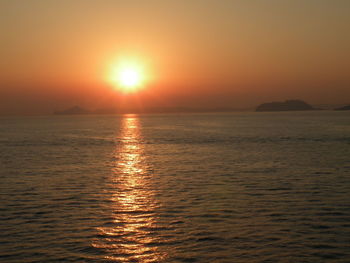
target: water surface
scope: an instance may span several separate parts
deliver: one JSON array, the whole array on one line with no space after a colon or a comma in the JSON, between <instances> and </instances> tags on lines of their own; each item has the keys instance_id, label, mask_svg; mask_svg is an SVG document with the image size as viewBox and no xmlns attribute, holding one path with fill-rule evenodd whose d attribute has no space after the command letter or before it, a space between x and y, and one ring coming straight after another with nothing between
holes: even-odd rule
<instances>
[{"instance_id":1,"label":"water surface","mask_svg":"<svg viewBox=\"0 0 350 263\"><path fill-rule=\"evenodd\" d=\"M348 112L323 112L314 112L143 115L103 116L57 116L26 118L0 118L0 188L1 192L0 215L0 261L5 262L350 262L350 116Z\"/></svg>"}]
</instances>

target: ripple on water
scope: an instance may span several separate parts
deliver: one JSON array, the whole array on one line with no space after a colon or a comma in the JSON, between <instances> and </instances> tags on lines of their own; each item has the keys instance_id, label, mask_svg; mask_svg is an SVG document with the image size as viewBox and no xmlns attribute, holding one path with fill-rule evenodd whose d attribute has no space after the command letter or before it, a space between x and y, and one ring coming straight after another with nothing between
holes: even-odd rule
<instances>
[{"instance_id":1,"label":"ripple on water","mask_svg":"<svg viewBox=\"0 0 350 263\"><path fill-rule=\"evenodd\" d=\"M350 129L347 114L322 112L318 113L245 114L122 116L104 116L48 118L14 121L0 120L0 188L1 192L0 213L0 261L5 262L250 262L349 262L350 215L349 202L350 180L348 136Z\"/></svg>"}]
</instances>

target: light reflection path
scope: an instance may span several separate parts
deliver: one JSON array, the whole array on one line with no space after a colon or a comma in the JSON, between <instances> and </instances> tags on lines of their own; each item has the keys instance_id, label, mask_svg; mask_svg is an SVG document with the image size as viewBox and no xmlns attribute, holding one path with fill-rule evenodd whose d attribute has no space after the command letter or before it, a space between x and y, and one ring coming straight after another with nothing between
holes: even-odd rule
<instances>
[{"instance_id":1,"label":"light reflection path","mask_svg":"<svg viewBox=\"0 0 350 263\"><path fill-rule=\"evenodd\" d=\"M105 259L120 262L159 262L166 257L164 253L159 252L158 246L159 242L153 230L156 226L155 209L157 205L154 199L154 193L151 186L150 168L147 164L145 155L143 149L142 138L139 119L137 115L125 115L122 120L122 124L119 138L119 142L116 151L116 158L115 166L113 170L111 208L114 220L111 226L99 228L100 234L103 238L98 241L93 243L93 247L102 249L106 252Z\"/></svg>"}]
</instances>

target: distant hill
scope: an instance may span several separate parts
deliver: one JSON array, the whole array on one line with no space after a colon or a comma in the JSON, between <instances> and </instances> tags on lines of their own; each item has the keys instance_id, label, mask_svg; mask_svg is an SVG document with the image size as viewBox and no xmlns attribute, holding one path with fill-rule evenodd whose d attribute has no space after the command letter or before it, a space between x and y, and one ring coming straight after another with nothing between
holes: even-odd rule
<instances>
[{"instance_id":1,"label":"distant hill","mask_svg":"<svg viewBox=\"0 0 350 263\"><path fill-rule=\"evenodd\" d=\"M346 106L341 107L339 108L334 109L338 111L350 110L350 105L348 105Z\"/></svg>"},{"instance_id":2,"label":"distant hill","mask_svg":"<svg viewBox=\"0 0 350 263\"><path fill-rule=\"evenodd\" d=\"M97 109L92 112L94 114L103 114L101 115L105 114L109 115L110 114L117 114L121 112L114 108L99 108L101 109Z\"/></svg>"},{"instance_id":3,"label":"distant hill","mask_svg":"<svg viewBox=\"0 0 350 263\"><path fill-rule=\"evenodd\" d=\"M77 115L90 114L91 112L89 110L82 108L78 106L73 106L75 107L72 107L62 111L58 111L54 112L54 114L59 115Z\"/></svg>"},{"instance_id":4,"label":"distant hill","mask_svg":"<svg viewBox=\"0 0 350 263\"><path fill-rule=\"evenodd\" d=\"M124 114L133 113L137 114L158 113L194 113L217 112L222 112L245 111L251 111L251 109L238 109L226 107L206 108L201 108L179 107L155 107L141 108L143 109L137 108L125 108L121 109L117 108L100 108L92 110L85 109L79 106L75 106L65 110L59 111L54 112L55 115L79 115L90 114L103 115Z\"/></svg>"},{"instance_id":5,"label":"distant hill","mask_svg":"<svg viewBox=\"0 0 350 263\"><path fill-rule=\"evenodd\" d=\"M256 109L257 112L272 111L301 111L312 110L316 110L315 108L303 101L299 100L287 100L284 102L276 102L264 103L258 106Z\"/></svg>"}]
</instances>

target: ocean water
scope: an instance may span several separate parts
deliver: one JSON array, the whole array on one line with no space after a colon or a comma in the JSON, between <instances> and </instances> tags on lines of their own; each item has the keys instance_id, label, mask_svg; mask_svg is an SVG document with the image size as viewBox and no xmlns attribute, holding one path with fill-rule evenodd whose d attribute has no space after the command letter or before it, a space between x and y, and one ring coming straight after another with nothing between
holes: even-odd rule
<instances>
[{"instance_id":1,"label":"ocean water","mask_svg":"<svg viewBox=\"0 0 350 263\"><path fill-rule=\"evenodd\" d=\"M97 116L55 116L20 118L0 118L0 262L299 262L350 262L350 112L311 112L196 114Z\"/></svg>"}]
</instances>

